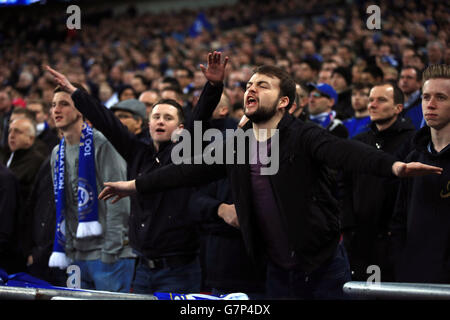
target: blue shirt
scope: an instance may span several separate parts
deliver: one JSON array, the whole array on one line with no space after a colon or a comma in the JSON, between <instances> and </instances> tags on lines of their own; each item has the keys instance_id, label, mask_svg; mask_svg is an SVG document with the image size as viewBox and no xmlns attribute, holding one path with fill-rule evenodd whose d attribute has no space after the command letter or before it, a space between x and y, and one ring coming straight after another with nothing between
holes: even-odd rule
<instances>
[{"instance_id":1,"label":"blue shirt","mask_svg":"<svg viewBox=\"0 0 450 320\"><path fill-rule=\"evenodd\" d=\"M350 139L359 134L365 132L369 131L370 127L369 128L370 120L370 116L366 116L366 117L359 118L353 117L349 119L344 120L343 123L344 125L347 129L349 133L349 137Z\"/></svg>"}]
</instances>

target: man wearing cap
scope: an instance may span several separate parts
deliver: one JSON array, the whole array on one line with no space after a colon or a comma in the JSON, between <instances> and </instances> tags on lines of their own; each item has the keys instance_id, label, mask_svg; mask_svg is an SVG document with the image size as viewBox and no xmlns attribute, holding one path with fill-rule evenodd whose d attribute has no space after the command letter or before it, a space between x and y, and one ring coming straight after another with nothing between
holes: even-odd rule
<instances>
[{"instance_id":1,"label":"man wearing cap","mask_svg":"<svg viewBox=\"0 0 450 320\"><path fill-rule=\"evenodd\" d=\"M338 95L338 101L336 101L333 109L337 112L337 117L342 120L352 117L354 114L352 107L351 100L351 91L350 87L352 83L352 76L351 72L348 68L342 67L338 67L333 70L331 78L331 84L336 91Z\"/></svg>"},{"instance_id":2,"label":"man wearing cap","mask_svg":"<svg viewBox=\"0 0 450 320\"><path fill-rule=\"evenodd\" d=\"M119 102L115 105L111 107L111 109L116 117L121 121L121 123L127 127L129 131L138 137L140 141L150 144L150 138L148 130L144 130L146 115L146 108L145 104L138 100L134 99L130 99Z\"/></svg>"},{"instance_id":3,"label":"man wearing cap","mask_svg":"<svg viewBox=\"0 0 450 320\"><path fill-rule=\"evenodd\" d=\"M333 87L328 84L322 83L310 84L311 90L309 97L309 106L310 120L311 120L327 130L334 135L339 137L346 138L348 137L348 131L340 120L336 118L336 111L332 110L338 100L338 96Z\"/></svg>"}]
</instances>

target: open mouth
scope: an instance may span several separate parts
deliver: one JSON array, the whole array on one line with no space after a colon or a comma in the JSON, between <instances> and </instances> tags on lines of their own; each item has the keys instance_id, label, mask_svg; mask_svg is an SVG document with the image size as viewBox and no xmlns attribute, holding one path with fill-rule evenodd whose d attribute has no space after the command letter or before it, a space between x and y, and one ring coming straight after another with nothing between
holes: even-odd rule
<instances>
[{"instance_id":1,"label":"open mouth","mask_svg":"<svg viewBox=\"0 0 450 320\"><path fill-rule=\"evenodd\" d=\"M157 133L165 133L165 130L161 128L158 128L154 131Z\"/></svg>"},{"instance_id":2,"label":"open mouth","mask_svg":"<svg viewBox=\"0 0 450 320\"><path fill-rule=\"evenodd\" d=\"M253 106L257 104L257 100L253 97L252 96L248 96L246 100L246 106L249 107Z\"/></svg>"}]
</instances>

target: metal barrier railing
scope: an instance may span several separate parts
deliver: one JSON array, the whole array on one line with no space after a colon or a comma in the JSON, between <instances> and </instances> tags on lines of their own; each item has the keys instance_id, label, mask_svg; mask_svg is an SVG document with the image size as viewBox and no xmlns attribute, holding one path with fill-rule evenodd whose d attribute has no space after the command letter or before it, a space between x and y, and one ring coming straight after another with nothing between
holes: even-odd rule
<instances>
[{"instance_id":1,"label":"metal barrier railing","mask_svg":"<svg viewBox=\"0 0 450 320\"><path fill-rule=\"evenodd\" d=\"M154 295L121 293L91 290L76 290L54 289L28 288L16 287L0 286L0 300L41 300L64 299L78 299L101 300L158 300Z\"/></svg>"},{"instance_id":2,"label":"metal barrier railing","mask_svg":"<svg viewBox=\"0 0 450 320\"><path fill-rule=\"evenodd\" d=\"M393 299L406 299L411 300L415 299L422 300L450 300L450 285L440 284L407 283L396 283L392 282L380 283L372 283L352 281L346 283L343 288L344 292L348 294L349 296L357 298L364 298Z\"/></svg>"}]
</instances>

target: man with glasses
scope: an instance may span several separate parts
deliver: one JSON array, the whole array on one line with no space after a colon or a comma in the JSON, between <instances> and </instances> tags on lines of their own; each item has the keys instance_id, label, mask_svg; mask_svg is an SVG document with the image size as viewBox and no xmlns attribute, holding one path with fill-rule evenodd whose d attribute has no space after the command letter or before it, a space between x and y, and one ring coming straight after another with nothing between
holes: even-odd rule
<instances>
[{"instance_id":1,"label":"man with glasses","mask_svg":"<svg viewBox=\"0 0 450 320\"><path fill-rule=\"evenodd\" d=\"M309 95L309 106L310 120L316 123L327 130L334 135L343 138L348 138L348 131L340 120L336 118L336 112L332 109L338 100L338 96L333 87L325 83L319 83L317 84L310 84L311 91Z\"/></svg>"}]
</instances>

